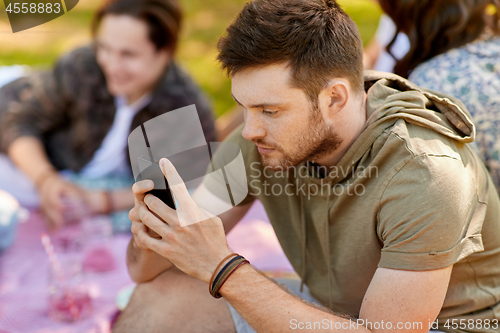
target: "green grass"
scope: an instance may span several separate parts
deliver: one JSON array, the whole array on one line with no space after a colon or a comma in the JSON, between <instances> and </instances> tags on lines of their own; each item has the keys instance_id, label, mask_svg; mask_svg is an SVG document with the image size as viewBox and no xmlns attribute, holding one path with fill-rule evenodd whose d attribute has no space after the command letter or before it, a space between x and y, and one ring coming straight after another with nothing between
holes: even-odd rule
<instances>
[{"instance_id":1,"label":"green grass","mask_svg":"<svg viewBox=\"0 0 500 333\"><path fill-rule=\"evenodd\" d=\"M230 81L220 70L215 60L217 52L215 47L217 40L224 32L226 27L233 19L246 1L242 0L181 0L186 15L177 57L178 62L189 71L196 81L212 100L216 114L220 115L235 105L230 95ZM47 68L51 66L60 54L78 46L89 42L90 38L89 29L93 11L100 2L99 0L80 0L79 4L69 13L53 21L22 33L11 34L4 7L0 4L0 65L26 64L31 66ZM365 44L371 39L375 31L380 14L380 10L374 1L366 0L339 0L341 5L357 24Z\"/></svg>"}]
</instances>

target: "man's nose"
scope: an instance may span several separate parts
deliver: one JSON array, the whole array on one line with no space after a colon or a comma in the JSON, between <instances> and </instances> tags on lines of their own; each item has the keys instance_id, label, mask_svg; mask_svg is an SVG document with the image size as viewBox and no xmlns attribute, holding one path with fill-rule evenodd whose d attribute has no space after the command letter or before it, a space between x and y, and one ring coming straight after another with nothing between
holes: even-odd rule
<instances>
[{"instance_id":1,"label":"man's nose","mask_svg":"<svg viewBox=\"0 0 500 333\"><path fill-rule=\"evenodd\" d=\"M242 135L245 139L250 140L261 139L265 137L266 133L265 129L262 122L258 117L259 116L251 115L250 116L250 112L248 112L245 117L245 123L244 127L242 131Z\"/></svg>"}]
</instances>

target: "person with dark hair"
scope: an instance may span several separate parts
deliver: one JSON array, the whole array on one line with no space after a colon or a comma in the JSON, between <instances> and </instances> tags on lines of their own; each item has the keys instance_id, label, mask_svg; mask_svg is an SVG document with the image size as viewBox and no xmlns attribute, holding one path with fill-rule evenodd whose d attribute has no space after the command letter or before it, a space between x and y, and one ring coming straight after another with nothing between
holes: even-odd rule
<instances>
[{"instance_id":1,"label":"person with dark hair","mask_svg":"<svg viewBox=\"0 0 500 333\"><path fill-rule=\"evenodd\" d=\"M480 155L490 172L497 188L500 192L500 9L500 1L494 0L468 1L464 0L440 1L392 1L380 0L381 7L396 21L398 31L405 32L410 36L411 50L409 54L398 62L396 66L397 73L422 87L441 92L459 99L463 102L471 114L477 130L476 142Z\"/></svg>"},{"instance_id":2,"label":"person with dark hair","mask_svg":"<svg viewBox=\"0 0 500 333\"><path fill-rule=\"evenodd\" d=\"M232 78L232 96L244 109L245 123L225 140L241 147L245 168L224 167L223 172L210 174L191 197L171 162L163 158L160 163L178 203L176 212L146 192L153 187L150 181L137 182L133 187L137 205L130 211L133 236L128 248L127 263L132 279L139 283L127 307L118 319L114 332L137 332L163 330L174 332L288 332L293 330L359 332L426 332L430 331L498 333L500 306L500 200L486 169L469 144L474 140L474 125L459 100L420 88L397 75L379 72L362 73L362 44L356 25L334 0L255 0L247 3L218 42L219 61ZM256 199L262 201L281 246L302 281L282 281L282 286L267 278L228 248L225 235L241 218ZM228 188L232 194L249 193L238 205L216 217L206 212L224 212L223 206L229 207ZM214 165L234 165L234 154L219 150L214 155ZM148 230L156 232L161 238L149 236ZM238 181L246 171L245 181Z\"/></svg>"},{"instance_id":3,"label":"person with dark hair","mask_svg":"<svg viewBox=\"0 0 500 333\"><path fill-rule=\"evenodd\" d=\"M191 79L176 64L174 59L182 18L181 8L176 0L114 0L105 2L95 15L93 24L94 44L72 51L58 61L53 71L36 74L15 81L0 90L1 128L2 146L11 161L2 155L3 170L11 169L11 173L0 174L0 187L16 178L8 190L25 205L40 205L52 226L60 226L77 211L75 207L86 207L82 212L97 214L128 209L135 203L129 186L133 181L127 154L127 138L130 131L150 119L169 111L192 104L196 105L207 142L216 140L210 105ZM85 189L78 185L86 181L90 184L100 183L101 189ZM122 189L107 191L106 184L118 184ZM34 199L29 199L29 193L35 193Z\"/></svg>"}]
</instances>

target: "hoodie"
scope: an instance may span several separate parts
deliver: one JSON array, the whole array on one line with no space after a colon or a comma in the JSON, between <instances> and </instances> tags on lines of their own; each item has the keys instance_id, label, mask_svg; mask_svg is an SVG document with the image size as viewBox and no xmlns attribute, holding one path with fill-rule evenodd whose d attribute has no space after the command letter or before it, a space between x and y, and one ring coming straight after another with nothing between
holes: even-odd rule
<instances>
[{"instance_id":1,"label":"hoodie","mask_svg":"<svg viewBox=\"0 0 500 333\"><path fill-rule=\"evenodd\" d=\"M417 271L438 269L454 265L447 295L439 317L439 329L446 332L494 332L498 329L455 329L444 326L447 319L494 319L500 317L500 201L485 166L468 144L474 141L475 129L469 114L458 100L416 86L399 76L378 72L367 72L365 76L367 122L362 132L338 163L321 176L321 167L306 161L285 172L271 172L262 166L256 145L241 136L241 127L226 140L240 145L245 162L249 195L240 205L259 199L263 204L282 247L292 265L315 298L335 312L358 318L363 298L377 268ZM217 193L215 182L205 182L206 187Z\"/></svg>"}]
</instances>

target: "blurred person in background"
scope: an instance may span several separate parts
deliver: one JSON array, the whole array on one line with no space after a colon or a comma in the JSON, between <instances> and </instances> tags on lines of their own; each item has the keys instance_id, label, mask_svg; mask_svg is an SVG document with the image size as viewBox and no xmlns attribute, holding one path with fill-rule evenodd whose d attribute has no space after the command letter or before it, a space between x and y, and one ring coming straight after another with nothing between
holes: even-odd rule
<instances>
[{"instance_id":1,"label":"blurred person in background","mask_svg":"<svg viewBox=\"0 0 500 333\"><path fill-rule=\"evenodd\" d=\"M489 170L498 189L500 188L500 0L419 0L407 1L379 0L381 7L397 25L396 34L402 32L409 37L411 48L404 57L396 61L395 72L422 87L447 94L461 100L471 114L476 126L476 142L479 153ZM388 49L393 45L389 44Z\"/></svg>"},{"instance_id":2,"label":"blurred person in background","mask_svg":"<svg viewBox=\"0 0 500 333\"><path fill-rule=\"evenodd\" d=\"M129 188L133 182L127 151L127 139L130 131L155 116L195 103L207 141L215 141L215 132L210 106L190 77L175 64L174 58L182 17L181 8L176 0L118 0L105 2L95 15L92 28L94 39L93 45L77 49L62 57L51 72L37 73L17 80L0 89L0 130L2 149L7 155L0 155L0 187L13 194L25 206L41 206L51 228L61 226L69 220L92 214L102 214L125 210L133 206L134 198ZM128 211L124 211L125 223L121 230L130 230Z\"/></svg>"},{"instance_id":3,"label":"blurred person in background","mask_svg":"<svg viewBox=\"0 0 500 333\"><path fill-rule=\"evenodd\" d=\"M408 38L404 33L400 32L396 35L395 33L396 29L394 22L385 14L382 14L379 20L378 26L374 36L364 49L363 60L364 69L381 71L386 72L393 72L396 59L401 59L408 51L410 46ZM387 51L386 47L395 39L391 47L391 55Z\"/></svg>"},{"instance_id":4,"label":"blurred person in background","mask_svg":"<svg viewBox=\"0 0 500 333\"><path fill-rule=\"evenodd\" d=\"M396 35L396 27L394 23L387 14L382 13L379 19L378 25L375 34L363 51L363 66L365 70L374 70L392 73L397 59L401 59L408 51L410 47L408 37L402 32L398 32ZM391 42L391 53L387 52L387 47ZM378 4L378 0L371 0L375 2Z\"/></svg>"}]
</instances>

